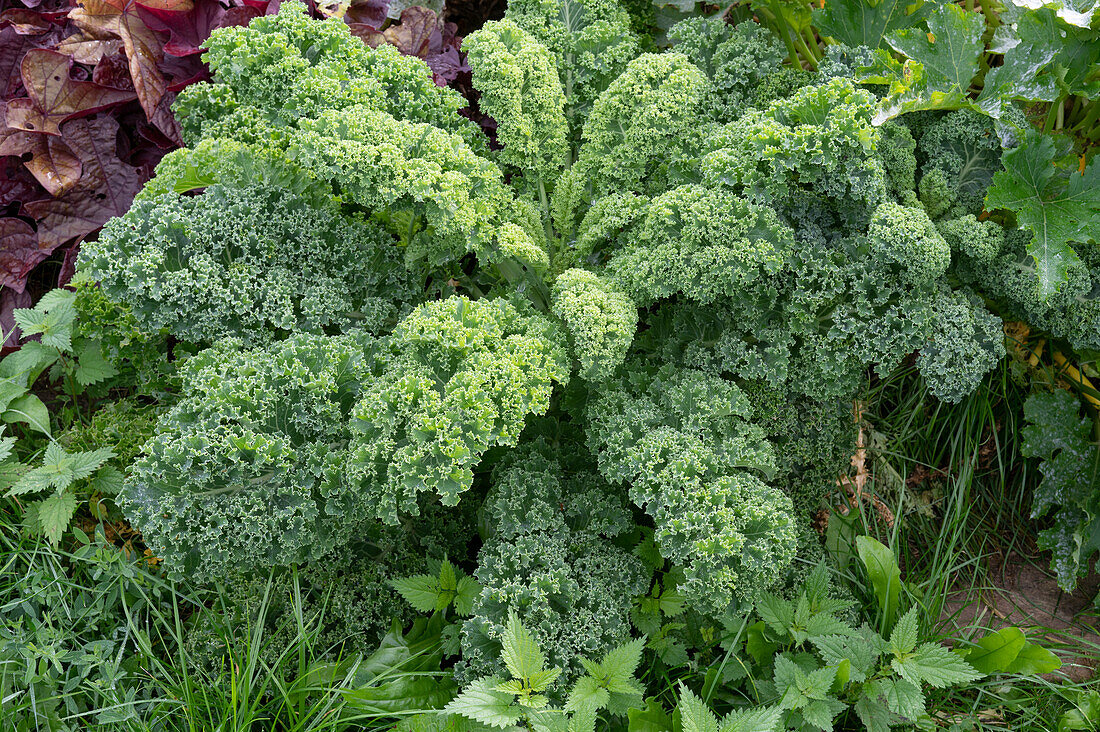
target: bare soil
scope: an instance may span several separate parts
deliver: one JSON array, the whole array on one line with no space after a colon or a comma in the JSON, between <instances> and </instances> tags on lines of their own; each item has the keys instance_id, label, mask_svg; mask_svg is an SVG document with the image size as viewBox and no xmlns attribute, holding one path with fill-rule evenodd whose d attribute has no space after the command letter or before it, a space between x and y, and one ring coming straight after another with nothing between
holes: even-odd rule
<instances>
[{"instance_id":1,"label":"bare soil","mask_svg":"<svg viewBox=\"0 0 1100 732\"><path fill-rule=\"evenodd\" d=\"M998 629L1013 625L1021 628L1030 640L1039 641L1062 657L1064 667L1053 675L1080 682L1096 675L1097 658L1100 654L1100 619L1092 601L1100 587L1100 575L1094 571L1081 580L1073 594L1062 591L1045 566L1046 557L1028 558L1018 554L1011 554L1006 557L991 557L988 573L989 586L960 586L951 593L941 615L945 632L966 638L983 636L986 628Z\"/></svg>"}]
</instances>

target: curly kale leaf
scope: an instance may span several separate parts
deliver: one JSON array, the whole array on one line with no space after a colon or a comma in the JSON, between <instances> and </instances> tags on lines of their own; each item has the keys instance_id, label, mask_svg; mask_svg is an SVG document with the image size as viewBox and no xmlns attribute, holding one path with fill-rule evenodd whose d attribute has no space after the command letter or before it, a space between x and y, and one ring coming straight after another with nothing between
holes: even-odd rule
<instances>
[{"instance_id":1,"label":"curly kale leaf","mask_svg":"<svg viewBox=\"0 0 1100 732\"><path fill-rule=\"evenodd\" d=\"M686 569L686 580L680 589L700 608L719 612L727 607L734 595L745 600L776 581L793 556L795 539L790 498L757 478L775 473L775 456L761 429L747 422L752 406L734 384L703 372L667 368L655 374L636 368L620 380L609 382L589 407L589 447L598 457L600 472L611 482L628 484L631 499L652 516L661 553Z\"/></svg>"},{"instance_id":2,"label":"curly kale leaf","mask_svg":"<svg viewBox=\"0 0 1100 732\"><path fill-rule=\"evenodd\" d=\"M701 71L680 53L644 54L630 62L626 69L595 102L584 124L581 146L575 163L559 180L553 200L555 223L566 235L572 235L577 220L590 202L612 194L657 192L663 190L669 153L682 147L697 134L700 104L709 82Z\"/></svg>"},{"instance_id":3,"label":"curly kale leaf","mask_svg":"<svg viewBox=\"0 0 1100 732\"><path fill-rule=\"evenodd\" d=\"M355 107L324 112L317 120L303 120L293 139L292 156L298 164L335 183L352 201L372 211L387 212L390 221L399 221L394 212L410 213L421 218L433 233L414 244L408 240L410 258L424 257L433 265L471 251L488 263L518 260L543 270L549 265L542 230L528 225L530 221L504 181L500 167L478 155L456 135L426 124L407 122L373 108Z\"/></svg>"},{"instance_id":4,"label":"curly kale leaf","mask_svg":"<svg viewBox=\"0 0 1100 732\"><path fill-rule=\"evenodd\" d=\"M580 366L580 376L591 381L601 381L609 376L625 359L637 326L638 312L633 302L613 285L590 271L571 268L558 277L553 287L553 312L567 326L573 346L573 352Z\"/></svg>"},{"instance_id":5,"label":"curly kale leaf","mask_svg":"<svg viewBox=\"0 0 1100 732\"><path fill-rule=\"evenodd\" d=\"M213 184L200 196L186 196L171 192L137 201L126 215L112 220L96 240L81 247L80 268L99 281L102 291L112 300L128 308L141 329L152 334L165 331L186 342L209 342L228 335L250 344L266 342L285 332L321 332L326 328L358 325L377 332L390 328L415 292L391 238L374 224L344 217L332 202L319 207L294 194L272 187L232 188Z\"/></svg>"},{"instance_id":6,"label":"curly kale leaf","mask_svg":"<svg viewBox=\"0 0 1100 732\"><path fill-rule=\"evenodd\" d=\"M887 197L887 182L884 167L876 154L879 132L871 123L876 101L869 92L855 87L849 79L835 79L820 85L803 87L787 98L774 101L766 110L750 110L712 136L710 150L701 161L704 185L728 186L753 201L772 206L804 238L832 239L840 234L864 231L873 210Z\"/></svg>"},{"instance_id":7,"label":"curly kale leaf","mask_svg":"<svg viewBox=\"0 0 1100 732\"><path fill-rule=\"evenodd\" d=\"M474 603L473 616L463 625L463 676L472 678L501 672L500 641L510 612L515 612L545 653L550 666L562 667L564 673L555 688L563 693L569 683L584 672L580 657L597 658L630 638L629 612L633 598L647 590L650 576L640 559L608 541L634 527L630 513L614 489L598 476L588 471L566 475L554 449L537 442L512 454L493 471L493 485L482 510L492 531L480 553L477 578L484 590Z\"/></svg>"},{"instance_id":8,"label":"curly kale leaf","mask_svg":"<svg viewBox=\"0 0 1100 732\"><path fill-rule=\"evenodd\" d=\"M118 502L158 557L163 559L173 575L201 581L223 577L232 571L247 571L311 560L347 540L353 528L369 514L365 495L343 479L342 466L349 437L348 419L355 392L367 373L372 346L368 336L322 336L299 334L266 348L245 351L238 340L224 340L186 361L181 401L159 420L156 432L132 467Z\"/></svg>"},{"instance_id":9,"label":"curly kale leaf","mask_svg":"<svg viewBox=\"0 0 1100 732\"><path fill-rule=\"evenodd\" d=\"M194 84L181 94L175 106L187 142L192 145L202 139L226 138L285 149L289 131L302 119L316 118L325 111L367 106L407 121L425 123L460 135L470 143L478 142L478 127L456 113L467 103L456 91L435 85L429 68L418 58L403 55L388 43L373 49L351 34L346 23L336 18L321 22L310 19L303 5L289 2L275 15L257 18L247 26L216 29L205 44L208 49L204 57L214 75L213 82Z\"/></svg>"},{"instance_id":10,"label":"curly kale leaf","mask_svg":"<svg viewBox=\"0 0 1100 732\"><path fill-rule=\"evenodd\" d=\"M788 249L793 246L793 234L769 208L752 204L726 190L714 190L695 185L677 187L653 200L646 209L642 222L623 250L613 255L608 267L615 281L642 306L678 292L693 300L705 303L724 297L744 297L783 266Z\"/></svg>"},{"instance_id":11,"label":"curly kale leaf","mask_svg":"<svg viewBox=\"0 0 1100 732\"><path fill-rule=\"evenodd\" d=\"M506 19L515 23L545 46L553 55L567 103L566 112L574 138L594 101L639 53L638 39L630 29L631 18L618 0L513 0L507 6Z\"/></svg>"},{"instance_id":12,"label":"curly kale leaf","mask_svg":"<svg viewBox=\"0 0 1100 732\"><path fill-rule=\"evenodd\" d=\"M418 492L437 492L445 505L456 505L462 492L472 486L473 470L487 449L496 445L516 446L527 415L546 413L553 385L568 381L569 363L564 338L549 319L500 299L471 301L460 296L419 306L398 325L379 358L378 373L363 385L361 396L352 411L353 436L346 477L368 498L372 514L389 523L397 523L399 512L415 512Z\"/></svg>"},{"instance_id":13,"label":"curly kale leaf","mask_svg":"<svg viewBox=\"0 0 1100 732\"><path fill-rule=\"evenodd\" d=\"M719 122L732 122L749 107L760 107L790 93L809 80L810 74L796 74L781 65L788 52L766 28L750 20L733 27L720 18L700 17L687 18L673 26L668 33L676 51L689 57L712 81L703 101L710 117Z\"/></svg>"},{"instance_id":14,"label":"curly kale leaf","mask_svg":"<svg viewBox=\"0 0 1100 732\"><path fill-rule=\"evenodd\" d=\"M520 170L530 189L544 201L564 167L569 154L569 128L565 113L566 101L552 53L512 21L505 20L488 24L465 39L463 46L473 72L473 83L480 93L478 107L497 122L497 140L504 146L499 159L503 165Z\"/></svg>"}]
</instances>

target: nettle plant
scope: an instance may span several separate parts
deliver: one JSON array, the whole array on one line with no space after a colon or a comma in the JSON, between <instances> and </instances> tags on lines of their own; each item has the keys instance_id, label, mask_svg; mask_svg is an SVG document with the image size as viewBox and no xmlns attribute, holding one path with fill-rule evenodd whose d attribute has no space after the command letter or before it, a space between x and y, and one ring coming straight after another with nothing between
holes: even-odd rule
<instances>
[{"instance_id":1,"label":"nettle plant","mask_svg":"<svg viewBox=\"0 0 1100 732\"><path fill-rule=\"evenodd\" d=\"M500 675L501 640L513 610L561 675L547 684L564 689L584 673L578 658L598 658L629 640L632 602L650 588L651 568L628 549L642 523L678 574L684 602L702 613L719 613L789 579L794 555L814 552L808 515L835 480L855 439L850 406L870 366L886 374L913 352L932 392L951 401L967 395L1004 353L1000 321L950 269L956 248L973 243L921 206L917 172L942 163L924 145L950 145L957 121L930 120L917 133L898 123L873 124L878 100L849 79L817 76L783 67L784 49L763 27L694 18L672 29L670 52L642 53L624 10L613 0L512 1L504 20L489 23L464 41L482 111L496 119L499 151L459 111L466 101L434 83L425 63L386 46L371 50L338 22L310 20L294 2L244 28L217 29L206 45L213 80L182 91L176 106L188 147L167 155L131 210L83 247L78 267L145 332L198 350L179 367L179 395L130 471L119 502L170 571L198 580L317 559L379 523L398 524L429 498L448 506L480 500L484 539L475 576L481 589L463 626L462 681Z\"/></svg>"}]
</instances>

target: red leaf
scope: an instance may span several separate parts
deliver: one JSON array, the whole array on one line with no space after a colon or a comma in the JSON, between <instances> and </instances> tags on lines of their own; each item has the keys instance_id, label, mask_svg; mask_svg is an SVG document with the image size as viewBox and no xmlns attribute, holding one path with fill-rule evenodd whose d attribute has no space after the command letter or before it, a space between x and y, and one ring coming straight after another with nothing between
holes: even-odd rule
<instances>
[{"instance_id":1,"label":"red leaf","mask_svg":"<svg viewBox=\"0 0 1100 732\"><path fill-rule=\"evenodd\" d=\"M151 30L137 14L128 12L119 17L118 27L129 62L131 78L142 107L148 117L153 118L159 103L167 88L167 83L157 67L163 56L163 47L155 32Z\"/></svg>"},{"instance_id":2,"label":"red leaf","mask_svg":"<svg viewBox=\"0 0 1100 732\"><path fill-rule=\"evenodd\" d=\"M37 182L20 162L18 158L10 157L0 158L0 207L5 207L15 202L26 203L46 198L48 194L40 188Z\"/></svg>"},{"instance_id":3,"label":"red leaf","mask_svg":"<svg viewBox=\"0 0 1100 732\"><path fill-rule=\"evenodd\" d=\"M387 41L398 48L404 54L424 58L433 53L439 53L442 49L442 36L439 20L434 11L420 6L411 6L402 11L399 23L389 27L383 33Z\"/></svg>"},{"instance_id":4,"label":"red leaf","mask_svg":"<svg viewBox=\"0 0 1100 732\"><path fill-rule=\"evenodd\" d=\"M32 151L33 157L24 164L27 169L50 194L56 197L62 195L76 185L82 175L82 164L62 138L45 135L36 135L36 144Z\"/></svg>"},{"instance_id":5,"label":"red leaf","mask_svg":"<svg viewBox=\"0 0 1100 732\"><path fill-rule=\"evenodd\" d=\"M152 116L167 85L157 66L163 55L162 45L157 34L146 25L139 13L137 4L126 0L80 0L81 6L70 12L69 17L87 36L94 38L104 38L116 36L121 40L128 60L130 73L137 96L147 116ZM175 0L178 5L190 7L190 0ZM172 0L158 0L158 5L168 5Z\"/></svg>"},{"instance_id":6,"label":"red leaf","mask_svg":"<svg viewBox=\"0 0 1100 732\"><path fill-rule=\"evenodd\" d=\"M129 64L124 54L119 53L102 57L95 66L92 79L96 83L104 86L133 91L133 85L129 72Z\"/></svg>"},{"instance_id":7,"label":"red leaf","mask_svg":"<svg viewBox=\"0 0 1100 732\"><path fill-rule=\"evenodd\" d=\"M67 38L57 45L57 50L63 53L71 55L77 62L90 65L98 64L103 58L116 54L122 46L122 40L108 36L100 38L90 36L85 33L81 32Z\"/></svg>"},{"instance_id":8,"label":"red leaf","mask_svg":"<svg viewBox=\"0 0 1100 732\"><path fill-rule=\"evenodd\" d=\"M391 0L354 0L348 8L344 17L345 22L349 24L364 25L375 30L381 27L386 20Z\"/></svg>"},{"instance_id":9,"label":"red leaf","mask_svg":"<svg viewBox=\"0 0 1100 732\"><path fill-rule=\"evenodd\" d=\"M157 31L170 33L169 41L164 44L164 52L179 57L200 53L202 44L216 28L237 25L247 25L253 18L261 16L263 11L249 7L237 7L226 10L215 0L195 0L194 6L186 12L172 11L148 7L143 3L138 9L147 26Z\"/></svg>"},{"instance_id":10,"label":"red leaf","mask_svg":"<svg viewBox=\"0 0 1100 732\"><path fill-rule=\"evenodd\" d=\"M67 285L75 274L77 260L80 249L80 242L76 242L71 246L64 250L61 267L58 276L57 287L62 287Z\"/></svg>"},{"instance_id":11,"label":"red leaf","mask_svg":"<svg viewBox=\"0 0 1100 732\"><path fill-rule=\"evenodd\" d=\"M10 217L0 218L0 285L22 294L25 286L26 275L40 262L48 256L49 252L42 253L39 249L33 227L21 219Z\"/></svg>"},{"instance_id":12,"label":"red leaf","mask_svg":"<svg viewBox=\"0 0 1100 732\"><path fill-rule=\"evenodd\" d=\"M26 51L36 46L33 39L18 33L11 27L0 28L0 75L0 97L7 98L18 94L22 83L19 71L19 63Z\"/></svg>"},{"instance_id":13,"label":"red leaf","mask_svg":"<svg viewBox=\"0 0 1100 732\"><path fill-rule=\"evenodd\" d=\"M9 22L12 28L21 35L39 35L48 31L57 24L59 20L64 18L65 13L42 13L22 8L12 8L0 13L0 23Z\"/></svg>"},{"instance_id":14,"label":"red leaf","mask_svg":"<svg viewBox=\"0 0 1100 732\"><path fill-rule=\"evenodd\" d=\"M64 54L44 49L32 49L25 54L21 65L22 79L29 97L8 102L7 120L9 127L60 136L59 123L76 116L90 113L134 98L134 93L102 86L91 82L78 82L69 77L71 59Z\"/></svg>"},{"instance_id":15,"label":"red leaf","mask_svg":"<svg viewBox=\"0 0 1100 732\"><path fill-rule=\"evenodd\" d=\"M25 168L32 174L41 186L54 196L59 196L74 186L81 176L81 163L61 138L42 134L19 131L6 137L0 144L0 156L21 156L29 153L33 157L24 163Z\"/></svg>"},{"instance_id":16,"label":"red leaf","mask_svg":"<svg viewBox=\"0 0 1100 732\"><path fill-rule=\"evenodd\" d=\"M0 355L4 355L18 347L21 333L15 322L13 313L14 309L33 307L34 298L30 292L20 291L10 288L4 288L0 295L0 329L7 337L3 344L3 348ZM2 219L0 220L0 231L3 227Z\"/></svg>"},{"instance_id":17,"label":"red leaf","mask_svg":"<svg viewBox=\"0 0 1100 732\"><path fill-rule=\"evenodd\" d=\"M66 242L93 232L112 217L121 215L127 211L141 185L138 170L124 163L117 155L116 138L119 126L115 120L108 117L100 117L94 120L74 120L65 126L66 141L82 162L84 174L78 184L69 192L57 199L33 202L24 206L28 214L37 220L39 249L48 254Z\"/></svg>"}]
</instances>

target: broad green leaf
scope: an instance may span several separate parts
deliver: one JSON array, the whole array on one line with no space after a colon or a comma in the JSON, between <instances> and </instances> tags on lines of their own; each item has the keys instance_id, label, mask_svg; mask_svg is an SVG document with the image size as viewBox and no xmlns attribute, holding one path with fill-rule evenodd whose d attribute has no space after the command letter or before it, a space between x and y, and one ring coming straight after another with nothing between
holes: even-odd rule
<instances>
[{"instance_id":1,"label":"broad green leaf","mask_svg":"<svg viewBox=\"0 0 1100 732\"><path fill-rule=\"evenodd\" d=\"M985 27L982 13L969 12L954 4L938 5L927 18L928 32L914 27L899 29L885 36L887 43L899 52L922 64L928 92L958 93L965 94L978 70L978 61L984 49L982 37Z\"/></svg>"},{"instance_id":2,"label":"broad green leaf","mask_svg":"<svg viewBox=\"0 0 1100 732\"><path fill-rule=\"evenodd\" d=\"M911 14L906 14L907 7L913 4L903 0L881 0L876 3L866 0L845 0L841 2L826 2L823 8L813 10L814 24L821 34L851 47L866 46L872 49L879 48L886 33L917 25L923 19L925 12L922 8Z\"/></svg>"},{"instance_id":3,"label":"broad green leaf","mask_svg":"<svg viewBox=\"0 0 1100 732\"><path fill-rule=\"evenodd\" d=\"M1027 643L1024 633L1017 627L1008 627L990 633L978 640L973 648L964 649L960 654L970 665L983 674L991 674L1006 671Z\"/></svg>"},{"instance_id":4,"label":"broad green leaf","mask_svg":"<svg viewBox=\"0 0 1100 732\"><path fill-rule=\"evenodd\" d=\"M1058 17L1075 26L1082 28L1094 27L1100 19L1100 0L1079 0L1075 2L1066 2L1066 0L1007 0L1020 7L1031 9L1046 8L1055 12Z\"/></svg>"},{"instance_id":5,"label":"broad green leaf","mask_svg":"<svg viewBox=\"0 0 1100 732\"><path fill-rule=\"evenodd\" d=\"M498 679L491 678L474 681L458 696L451 701L443 710L449 713L460 714L475 721L497 728L505 728L516 724L522 718L522 710L512 704L513 694L497 691L492 688L500 683Z\"/></svg>"},{"instance_id":6,"label":"broad green leaf","mask_svg":"<svg viewBox=\"0 0 1100 732\"><path fill-rule=\"evenodd\" d=\"M419 612L430 613L435 611L441 593L438 578L425 574L394 580L390 583L411 606Z\"/></svg>"},{"instance_id":7,"label":"broad green leaf","mask_svg":"<svg viewBox=\"0 0 1100 732\"><path fill-rule=\"evenodd\" d=\"M861 536L856 538L857 551L872 583L878 602L884 628L891 629L898 610L901 586L900 571L893 553L890 549L871 537Z\"/></svg>"},{"instance_id":8,"label":"broad green leaf","mask_svg":"<svg viewBox=\"0 0 1100 732\"><path fill-rule=\"evenodd\" d=\"M543 654L532 636L522 624L513 610L509 615L505 631L502 637L502 654L504 662L509 671L515 678L526 679L543 670L546 662Z\"/></svg>"},{"instance_id":9,"label":"broad green leaf","mask_svg":"<svg viewBox=\"0 0 1100 732\"><path fill-rule=\"evenodd\" d=\"M810 641L817 649L825 663L832 665L837 665L845 661L850 662L849 675L851 681L859 683L864 681L872 673L874 664L877 659L877 655L871 645L856 637L844 636L811 637Z\"/></svg>"},{"instance_id":10,"label":"broad green leaf","mask_svg":"<svg viewBox=\"0 0 1100 732\"><path fill-rule=\"evenodd\" d=\"M1062 663L1058 656L1051 651L1036 644L1028 642L1009 666L1005 669L1005 673L1025 675L1036 675L1050 673L1060 668Z\"/></svg>"},{"instance_id":11,"label":"broad green leaf","mask_svg":"<svg viewBox=\"0 0 1100 732\"><path fill-rule=\"evenodd\" d=\"M60 354L56 349L48 347L37 341L27 341L15 352L4 358L1 370L6 377L24 376L16 383L23 387L22 391L3 390L3 395L12 394L12 398L26 392L26 386L35 381L40 373L60 358ZM6 406L4 399L0 396L0 407Z\"/></svg>"},{"instance_id":12,"label":"broad green leaf","mask_svg":"<svg viewBox=\"0 0 1100 732\"><path fill-rule=\"evenodd\" d=\"M1100 239L1100 164L1095 157L1083 172L1069 172L1057 165L1058 151L1052 136L1032 133L1026 136L1022 145L1003 154L1002 159L1005 169L996 174L986 198L986 208L1008 210L1015 213L1019 225L1032 233L1032 239L1028 244L1028 251L1035 260L1039 278L1040 295L1045 299L1058 291L1067 278L1068 267L1080 261L1070 242L1084 242Z\"/></svg>"},{"instance_id":13,"label":"broad green leaf","mask_svg":"<svg viewBox=\"0 0 1100 732\"><path fill-rule=\"evenodd\" d=\"M48 409L38 396L27 394L18 398L9 403L6 409L0 417L7 423L22 422L28 424L31 428L48 436L51 434L50 422Z\"/></svg>"},{"instance_id":14,"label":"broad green leaf","mask_svg":"<svg viewBox=\"0 0 1100 732\"><path fill-rule=\"evenodd\" d=\"M749 626L746 630L746 650L758 665L765 665L772 657L779 646L768 640L765 634L765 623L761 621Z\"/></svg>"},{"instance_id":15,"label":"broad green leaf","mask_svg":"<svg viewBox=\"0 0 1100 732\"><path fill-rule=\"evenodd\" d=\"M628 732L667 732L673 728L672 720L664 710L659 702L654 699L648 699L645 710L634 708L627 711L628 725Z\"/></svg>"},{"instance_id":16,"label":"broad green leaf","mask_svg":"<svg viewBox=\"0 0 1100 732\"><path fill-rule=\"evenodd\" d=\"M50 543L56 546L63 532L68 526L77 507L77 497L71 493L60 493L51 495L37 503L36 513L40 529Z\"/></svg>"},{"instance_id":17,"label":"broad green leaf","mask_svg":"<svg viewBox=\"0 0 1100 732\"><path fill-rule=\"evenodd\" d=\"M905 679L918 686L923 682L937 688L944 688L951 685L969 682L981 678L985 675L976 670L957 655L937 643L925 643L916 648L914 652L900 659L896 658L891 662L892 667Z\"/></svg>"},{"instance_id":18,"label":"broad green leaf","mask_svg":"<svg viewBox=\"0 0 1100 732\"><path fill-rule=\"evenodd\" d=\"M1001 119L1008 104L1014 100L1040 100L1051 101L1057 97L1057 90L1049 77L1041 75L1040 71L1050 64L1056 54L1056 49L1048 45L1024 42L1013 39L1014 45L1004 53L1002 65L992 67L985 77L982 91L975 102L979 109L994 118Z\"/></svg>"}]
</instances>

